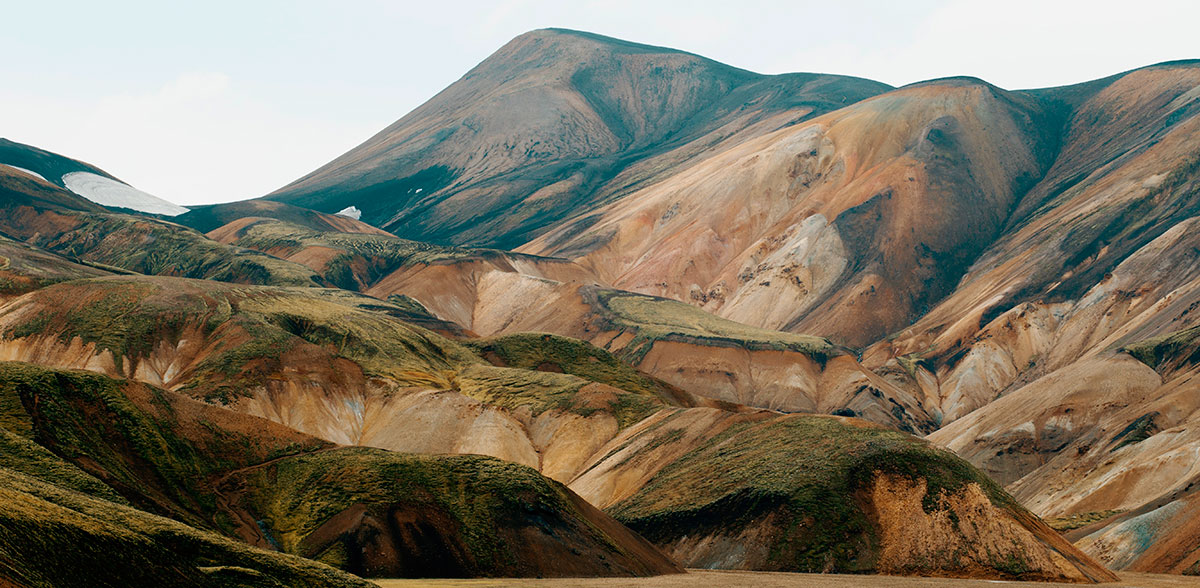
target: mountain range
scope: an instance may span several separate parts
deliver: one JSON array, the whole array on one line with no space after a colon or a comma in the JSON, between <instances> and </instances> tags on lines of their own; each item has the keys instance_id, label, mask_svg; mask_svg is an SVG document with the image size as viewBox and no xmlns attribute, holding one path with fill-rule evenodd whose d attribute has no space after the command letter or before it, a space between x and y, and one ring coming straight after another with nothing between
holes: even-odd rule
<instances>
[{"instance_id":1,"label":"mountain range","mask_svg":"<svg viewBox=\"0 0 1200 588\"><path fill-rule=\"evenodd\" d=\"M897 88L868 80L825 74L759 75L684 52L559 29L544 29L514 39L432 99L341 157L261 199L182 208L129 186L95 166L18 143L0 142L0 355L0 474L11 482L0 508L0 585L74 585L103 569L114 586L172 574L194 585L357 585L360 577L652 575L699 568L872 573L1098 582L1124 570L1200 575L1200 401L1200 242L1200 61L1162 63L1072 86L1009 91L975 78L941 78ZM53 565L84 542L101 544L136 565L122 577L92 555ZM33 530L45 534L42 542L5 540Z\"/></svg>"}]
</instances>

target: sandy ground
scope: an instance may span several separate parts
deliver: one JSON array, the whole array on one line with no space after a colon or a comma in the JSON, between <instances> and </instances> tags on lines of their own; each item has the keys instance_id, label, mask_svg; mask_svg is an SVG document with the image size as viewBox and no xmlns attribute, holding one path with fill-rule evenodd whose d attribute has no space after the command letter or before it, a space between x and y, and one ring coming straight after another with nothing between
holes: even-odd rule
<instances>
[{"instance_id":1,"label":"sandy ground","mask_svg":"<svg viewBox=\"0 0 1200 588\"><path fill-rule=\"evenodd\" d=\"M374 580L383 588L507 588L524 587L569 588L718 588L737 586L760 588L842 588L859 586L885 588L932 588L1005 586L1036 588L1056 586L1081 586L1077 584L1067 584L879 576L806 574L694 570L686 574L634 579L623 578L535 579L406 580ZM1200 587L1200 578L1168 575L1121 573L1122 581L1100 586L1153 588Z\"/></svg>"}]
</instances>

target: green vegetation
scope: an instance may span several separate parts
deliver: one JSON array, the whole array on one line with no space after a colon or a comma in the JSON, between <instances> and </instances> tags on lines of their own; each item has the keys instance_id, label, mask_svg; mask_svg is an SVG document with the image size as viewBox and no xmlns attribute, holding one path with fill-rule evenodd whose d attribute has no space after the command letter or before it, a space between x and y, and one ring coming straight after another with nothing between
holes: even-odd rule
<instances>
[{"instance_id":1,"label":"green vegetation","mask_svg":"<svg viewBox=\"0 0 1200 588\"><path fill-rule=\"evenodd\" d=\"M1200 363L1200 326L1196 326L1157 337L1141 341L1128 345L1121 349L1152 368L1161 371L1168 369L1176 369L1184 365Z\"/></svg>"},{"instance_id":2,"label":"green vegetation","mask_svg":"<svg viewBox=\"0 0 1200 588\"><path fill-rule=\"evenodd\" d=\"M901 367L911 378L916 379L918 370L923 368L929 370L928 362L917 353L910 354L896 357L896 361Z\"/></svg>"},{"instance_id":3,"label":"green vegetation","mask_svg":"<svg viewBox=\"0 0 1200 588\"><path fill-rule=\"evenodd\" d=\"M101 498L90 496L0 466L0 582L9 581L17 585L79 588L175 585L219 588L244 587L308 587L315 588L366 587L374 585L316 562L254 548Z\"/></svg>"},{"instance_id":4,"label":"green vegetation","mask_svg":"<svg viewBox=\"0 0 1200 588\"><path fill-rule=\"evenodd\" d=\"M54 370L21 363L0 363L0 480L0 569L7 565L25 578L49 578L50 585L64 585L38 563L64 559L50 550L96 549L113 552L116 562L127 556L146 558L132 573L184 578L199 569L205 579L192 581L196 585L221 585L310 585L290 575L324 574L333 581L343 577L308 562L291 558L262 560L261 553L196 530L115 504L126 502L199 528L216 528L232 536L248 510L266 526L261 531L289 552L312 557L361 572L417 570L457 575L553 575L564 557L573 561L565 569L594 566L593 574L644 573L650 567L609 534L612 530L565 489L530 468L480 456L414 456L362 448L332 449L329 444L266 422L140 384L80 371ZM363 567L364 546L344 541L377 541L370 524L349 518L309 540L312 533L349 508L362 508L378 522L397 516L402 529L411 516L414 535L397 535L389 551L393 568ZM108 500L74 496L62 509L38 500L56 501L68 488ZM136 585L145 580L97 570L88 579L113 577ZM164 559L158 551L138 552L150 542L176 557ZM8 545L5 537L39 537L40 541ZM69 565L92 566L98 563L85 557ZM37 504L37 513L24 510L28 504ZM623 567L600 567L620 560Z\"/></svg>"},{"instance_id":5,"label":"green vegetation","mask_svg":"<svg viewBox=\"0 0 1200 588\"><path fill-rule=\"evenodd\" d=\"M623 427L639 420L663 405L676 403L675 394L666 385L645 375L606 351L580 340L546 333L519 333L475 340L464 340L463 344L473 349L482 357L500 366L547 372L562 372L593 382L605 384L630 393L620 397L628 410L612 407Z\"/></svg>"},{"instance_id":6,"label":"green vegetation","mask_svg":"<svg viewBox=\"0 0 1200 588\"><path fill-rule=\"evenodd\" d=\"M1139 443L1149 438L1160 431L1159 427L1155 419L1161 415L1156 411L1141 416L1136 419L1115 436L1112 441L1120 441L1111 451L1116 451L1126 446Z\"/></svg>"},{"instance_id":7,"label":"green vegetation","mask_svg":"<svg viewBox=\"0 0 1200 588\"><path fill-rule=\"evenodd\" d=\"M18 243L0 235L0 296L10 296L17 295L63 281L102 276L110 273L102 269L71 262L58 256L23 243Z\"/></svg>"},{"instance_id":8,"label":"green vegetation","mask_svg":"<svg viewBox=\"0 0 1200 588\"><path fill-rule=\"evenodd\" d=\"M54 335L66 344L75 338L111 352L119 367L129 363L127 374L158 345L176 346L185 334L212 342L210 347L187 375L181 390L194 397L226 403L252 392L295 362L329 366L338 358L350 359L369 376L387 378L402 385L457 391L492 405L512 409L527 407L536 415L553 408L587 416L601 410L613 414L623 428L660 409L667 391L607 354L578 341L552 337L543 353L528 346L536 339L513 338L500 345L516 364L538 356L561 363L582 375L492 366L462 344L394 317L405 312L402 307L341 290L236 286L207 282L139 277L75 281L42 289L18 309L24 321L12 323L2 336L12 339L41 334ZM618 387L609 394L579 394L592 380Z\"/></svg>"},{"instance_id":9,"label":"green vegetation","mask_svg":"<svg viewBox=\"0 0 1200 588\"><path fill-rule=\"evenodd\" d=\"M566 501L564 489L543 477L535 469L484 456L432 456L396 453L370 448L345 448L286 459L246 474L248 487L256 488L249 504L269 525L285 551L297 554L304 539L333 516L356 504L418 503L420 507L442 511L452 517L470 551L483 563L499 564L520 546L506 546L497 541L496 529L506 517L529 511L574 510Z\"/></svg>"},{"instance_id":10,"label":"green vegetation","mask_svg":"<svg viewBox=\"0 0 1200 588\"><path fill-rule=\"evenodd\" d=\"M138 216L110 213L65 212L51 222L39 223L34 221L17 226L0 222L0 229L23 238L31 238L33 243L65 257L114 266L142 274L195 278L245 284L258 284L292 286L317 286L320 279L307 267L260 253L225 245L209 239L194 230L168 222Z\"/></svg>"},{"instance_id":11,"label":"green vegetation","mask_svg":"<svg viewBox=\"0 0 1200 588\"><path fill-rule=\"evenodd\" d=\"M285 459L244 473L236 483L251 490L242 498L246 507L286 552L325 560L359 574L374 576L436 576L447 577L552 575L571 573L610 575L624 567L632 573L645 573L648 564L627 552L628 544L601 520L579 507L583 503L561 485L542 476L534 469L483 456L434 456L403 454L368 448L344 448ZM364 535L359 531L371 521L391 521L388 527L376 526ZM353 517L338 516L349 511L364 513ZM366 555L364 544L376 546Z\"/></svg>"},{"instance_id":12,"label":"green vegetation","mask_svg":"<svg viewBox=\"0 0 1200 588\"><path fill-rule=\"evenodd\" d=\"M464 249L408 240L389 235L367 234L320 231L288 222L273 220L261 220L242 228L237 235L235 245L275 255L288 256L310 247L328 248L341 252L326 262L321 271L324 279L335 286L350 290L359 290L400 267L421 263L425 264L499 253L495 251Z\"/></svg>"},{"instance_id":13,"label":"green vegetation","mask_svg":"<svg viewBox=\"0 0 1200 588\"><path fill-rule=\"evenodd\" d=\"M1078 529L1112 517L1127 511L1125 510L1102 510L1075 514L1062 517L1044 519L1047 524L1060 533Z\"/></svg>"},{"instance_id":14,"label":"green vegetation","mask_svg":"<svg viewBox=\"0 0 1200 588\"><path fill-rule=\"evenodd\" d=\"M555 409L587 417L598 412L607 412L617 419L619 428L624 428L645 418L663 406L662 401L652 394L627 392L619 389L610 390L611 398L597 400L581 393L589 381L572 375L501 367L472 365L453 376L450 388L488 404L514 410L526 406L534 417L548 410Z\"/></svg>"},{"instance_id":15,"label":"green vegetation","mask_svg":"<svg viewBox=\"0 0 1200 588\"><path fill-rule=\"evenodd\" d=\"M582 290L586 299L598 310L605 329L635 333L634 339L620 352L623 359L634 365L638 364L656 341L698 342L705 345L740 347L752 350L788 350L803 353L821 362L838 353L832 343L825 338L774 331L746 325L718 317L690 305L673 300L615 290L586 288Z\"/></svg>"},{"instance_id":16,"label":"green vegetation","mask_svg":"<svg viewBox=\"0 0 1200 588\"><path fill-rule=\"evenodd\" d=\"M291 443L292 439L255 436L214 427L200 427L178 420L171 393L140 384L113 379L90 372L51 369L20 363L0 363L0 406L5 409L4 421L12 433L25 434L60 458L84 465L88 474L96 476L135 505L194 525L209 526L210 515L217 507L206 483L211 477L234 468L264 461L272 452ZM21 461L32 465L13 468L32 473L51 470L50 465L25 456ZM306 444L309 451L328 445L312 439ZM74 480L68 487L86 490L85 480ZM36 457L37 451L27 448L23 455ZM66 480L70 473L65 471L53 481ZM203 407L212 412L220 409Z\"/></svg>"},{"instance_id":17,"label":"green vegetation","mask_svg":"<svg viewBox=\"0 0 1200 588\"><path fill-rule=\"evenodd\" d=\"M0 468L22 473L56 485L62 488L72 490L120 504L129 504L126 500L101 481L83 471L76 466L56 456L47 449L28 439L4 429L0 429Z\"/></svg>"},{"instance_id":18,"label":"green vegetation","mask_svg":"<svg viewBox=\"0 0 1200 588\"><path fill-rule=\"evenodd\" d=\"M702 536L707 532L734 530L770 519L778 530L771 548L773 567L798 571L866 571L874 564L861 558L876 541L872 525L857 498L881 474L897 475L925 483L924 507L929 513L943 508L943 499L960 491L966 484L977 483L996 505L1009 510L1021 507L997 485L966 462L913 436L896 431L845 423L835 418L793 415L735 424L661 470L633 496L609 509L610 514L660 545L685 536Z\"/></svg>"}]
</instances>

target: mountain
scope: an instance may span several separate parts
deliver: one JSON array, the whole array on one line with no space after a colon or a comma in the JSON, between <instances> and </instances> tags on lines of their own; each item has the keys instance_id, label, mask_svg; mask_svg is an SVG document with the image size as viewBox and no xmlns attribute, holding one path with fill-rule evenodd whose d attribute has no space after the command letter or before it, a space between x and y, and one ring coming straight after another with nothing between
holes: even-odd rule
<instances>
[{"instance_id":1,"label":"mountain","mask_svg":"<svg viewBox=\"0 0 1200 588\"><path fill-rule=\"evenodd\" d=\"M174 218L174 222L193 228L202 233L207 233L235 221L246 219L274 219L305 227L312 230L381 235L388 235L387 232L347 216L339 214L327 214L278 202L263 200L252 200L210 205L193 206L189 211Z\"/></svg>"},{"instance_id":2,"label":"mountain","mask_svg":"<svg viewBox=\"0 0 1200 588\"><path fill-rule=\"evenodd\" d=\"M100 170L26 146L1 145L0 176L0 355L0 410L0 473L22 486L12 501L75 492L53 504L87 512L139 512L199 534L317 560L359 575L647 575L694 567L1100 582L1115 579L1108 569L1200 574L1196 541L1200 271L1200 61L1161 63L1073 86L1010 91L973 78L947 78L896 88L853 78L814 74L758 75L686 53L552 28L521 35L424 105L339 159L261 200L198 207L174 217L103 207L78 194L62 176ZM228 549L210 560L152 561L191 578L235 573L293 583L288 574L334 574L322 566L290 571ZM8 563L30 585L52 572ZM55 524L7 505L32 527ZM142 522L120 533L147 534Z\"/></svg>"},{"instance_id":3,"label":"mountain","mask_svg":"<svg viewBox=\"0 0 1200 588\"><path fill-rule=\"evenodd\" d=\"M139 190L123 182L94 166L34 147L0 138L0 167L10 172L14 170L65 189L90 201L109 208L129 210L166 216L174 216L187 212L185 208Z\"/></svg>"},{"instance_id":4,"label":"mountain","mask_svg":"<svg viewBox=\"0 0 1200 588\"><path fill-rule=\"evenodd\" d=\"M406 238L441 244L512 248L544 232L552 225L658 179L674 167L717 149L840 107L889 89L887 85L856 78L816 74L758 75L687 53L574 31L546 28L517 37L438 95L351 151L266 198L331 213L352 205L362 210L362 220Z\"/></svg>"},{"instance_id":5,"label":"mountain","mask_svg":"<svg viewBox=\"0 0 1200 588\"><path fill-rule=\"evenodd\" d=\"M90 450L85 465L134 503L198 526L227 519L225 531L252 544L312 557L361 574L588 575L663 573L675 569L657 549L566 490L535 490L556 497L553 509L575 514L538 514L553 541L523 532L507 536L502 528L488 535L498 545L530 545L514 556L487 560L488 547L473 533L422 544L387 526L388 517L416 518L415 529L454 529L463 524L497 528L477 513L482 507L530 512L527 507L484 499L523 492L496 480L503 472L555 479L653 538L658 547L679 554L665 528L648 532L645 519L658 497L648 489L667 460L648 470L644 458L619 453L624 446L665 451L705 472L731 467L708 448L755 421L781 440L765 456L743 463L730 493L760 492L754 481L773 479L776 463L801 461L838 473L827 488L805 478L782 477L782 490L765 489L764 505L793 494L801 499L818 488L862 524L833 539L808 529L764 532L750 543L755 553L775 552L780 541L809 545L776 557L720 560L733 567L798 571L828 569L1002 577L1021 575L1088 582L1110 577L966 463L907 434L852 419L776 420L778 413L705 398L642 373L612 354L581 341L539 333L457 342L403 321L389 303L340 290L247 286L166 277L120 276L56 284L31 292L0 308L0 357L61 368L84 368L128 379L125 395L160 397L156 423L122 408L165 440L138 446L179 445L171 436L194 429L179 420L190 414L207 423L180 464L174 454L137 456L152 463L115 472L121 453ZM873 468L903 454L904 483L938 489L929 497L989 491L998 508L971 515L972 524L988 528L998 550L969 546L970 532L950 529L946 545L961 555L951 563L930 565L925 552L900 549L881 561L874 537L896 533L898 521L867 523L882 503L862 503L858 497L879 478ZM407 490L394 479L441 480L427 469L444 466L475 481L475 487L423 491L435 496L465 496L482 504L413 506L394 497ZM33 437L64 456L77 455L79 441L97 435L70 415ZM264 436L241 463L210 464L205 456L229 454L222 444L244 445L231 433L203 432L216 426L246 432L248 419L274 421L252 428ZM507 460L459 461L401 456L384 451L330 449L332 442L405 452L485 454ZM750 522L821 514L798 502L793 509L752 511ZM935 518L967 516L980 508L931 506ZM447 564L447 568L405 567L414 552ZM703 518L670 526L684 533L713 531ZM205 479L219 498L215 515L196 489ZM693 425L690 434L670 431L694 416L716 421L720 426ZM585 561L608 548L633 559L606 557L604 566ZM630 499L620 502L595 494L600 474L608 491ZM797 340L801 353L815 353L820 341ZM57 385L49 384L39 403L48 407ZM617 547L588 547L606 536ZM147 469L164 471L147 479L137 473ZM885 457L862 457L867 446ZM820 447L812 446L813 435L827 439ZM1011 558L1027 568L1000 565ZM746 446L768 450L752 438ZM845 554L862 546L861 558ZM571 517L592 520L580 526Z\"/></svg>"},{"instance_id":6,"label":"mountain","mask_svg":"<svg viewBox=\"0 0 1200 588\"><path fill-rule=\"evenodd\" d=\"M1200 61L1156 64L1074 86L1007 91L972 77L933 80L895 89L876 86L841 104L812 107L780 124L793 109L756 84L802 78L768 77L738 84L730 99L752 90L764 98L745 104L755 121L700 148L688 138L729 121L720 110L691 111L686 100L672 105L692 129L656 136L654 109L618 109L642 116L621 148L623 170L597 183L506 150L494 129L535 141L609 136L565 117L551 122L513 105L513 97L544 104L498 81L504 71L525 92L543 92L549 81L590 98L577 73L597 66L579 55L602 55L611 65L605 87L625 88L613 79L639 79L634 57L663 64L700 58L639 46L633 57L618 43L565 31L536 31L515 40L450 88L366 144L267 198L334 209L355 203L335 197L376 184L379 192L361 192L366 219L410 237L450 244L491 243L548 261L527 264L459 259L401 266L359 290L375 296L409 295L434 315L485 336L544 331L586 340L670 385L713 399L780 410L851 414L913 432L926 433L992 475L1041 516L1087 520L1095 536L1079 544L1114 567L1179 572L1191 566L1190 550L1163 557L1155 546L1185 545L1188 525L1160 510L1173 495L1184 505L1193 473L1177 464L1193 446L1188 409L1164 409L1189 387L1187 360L1173 345L1196 327L1197 279L1194 225L1199 214ZM1154 540L1128 541L1129 519L1154 511ZM421 163L441 162L439 182L406 184L419 171ZM728 71L704 61L688 75L709 80ZM655 79L677 85L678 70L665 65ZM548 75L542 54L572 56L554 62L558 77ZM790 349L789 333L824 346ZM443 136L416 130L437 117ZM486 183L467 172L497 165ZM1123 443L1129 429L1156 442ZM823 91L852 81L824 77ZM450 99L471 95L469 112ZM570 198L545 188L553 178Z\"/></svg>"},{"instance_id":7,"label":"mountain","mask_svg":"<svg viewBox=\"0 0 1200 588\"><path fill-rule=\"evenodd\" d=\"M405 455L336 446L263 420L230 411L149 386L90 373L55 370L18 363L0 364L0 384L7 435L42 457L42 464L18 463L16 469L43 473L50 454L79 466L74 476L92 475L90 490L108 500L86 501L86 513L107 518L129 513L129 527L140 530L152 516L112 504L125 502L190 524L157 522L182 537L154 539L152 545L209 541L227 549L236 543L212 536L219 532L268 549L306 556L363 576L395 576L630 575L677 572L681 570L641 538L533 470L491 458ZM331 570L310 560L272 555L274 559L338 576ZM44 558L20 563L20 568L51 575ZM107 425L91 425L89 415L109 414ZM239 551L255 555L263 552L244 546ZM35 484L29 492L39 496L43 490ZM543 546L540 550L528 549L524 542ZM69 517L63 530L73 531Z\"/></svg>"},{"instance_id":8,"label":"mountain","mask_svg":"<svg viewBox=\"0 0 1200 588\"><path fill-rule=\"evenodd\" d=\"M852 419L823 416L772 414L766 411L737 415L693 408L660 416L611 442L612 450L574 483L584 496L608 508L618 518L659 545L688 567L1014 578L1077 582L1110 581L1116 577L1089 559L962 460L910 436ZM614 478L639 475L640 487L613 484Z\"/></svg>"},{"instance_id":9,"label":"mountain","mask_svg":"<svg viewBox=\"0 0 1200 588\"><path fill-rule=\"evenodd\" d=\"M27 246L63 257L62 263L92 265L112 272L162 274L248 283L261 283L316 286L321 279L306 267L255 252L226 246L203 236L192 229L150 216L112 212L59 186L18 171L0 168L0 233Z\"/></svg>"}]
</instances>

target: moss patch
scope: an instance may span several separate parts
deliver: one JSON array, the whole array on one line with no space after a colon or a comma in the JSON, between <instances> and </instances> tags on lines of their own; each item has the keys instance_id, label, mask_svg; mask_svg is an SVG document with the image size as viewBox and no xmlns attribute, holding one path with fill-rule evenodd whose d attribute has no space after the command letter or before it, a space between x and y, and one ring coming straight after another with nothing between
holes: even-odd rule
<instances>
[{"instance_id":1,"label":"moss patch","mask_svg":"<svg viewBox=\"0 0 1200 588\"><path fill-rule=\"evenodd\" d=\"M1200 363L1200 325L1134 343L1120 349L1159 372L1164 372L1195 364Z\"/></svg>"},{"instance_id":2,"label":"moss patch","mask_svg":"<svg viewBox=\"0 0 1200 588\"><path fill-rule=\"evenodd\" d=\"M633 332L636 337L620 351L621 358L633 365L639 364L656 341L675 341L714 346L740 347L752 350L796 351L805 354L822 363L828 358L838 353L834 345L825 338L769 330L742 324L715 316L691 305L667 299L615 290L587 287L580 291L600 316L600 329Z\"/></svg>"},{"instance_id":3,"label":"moss patch","mask_svg":"<svg viewBox=\"0 0 1200 588\"><path fill-rule=\"evenodd\" d=\"M1045 519L1045 522L1055 530L1061 532L1065 532L1081 528L1104 520L1125 512L1124 510L1104 510L1083 513L1079 513L1062 517L1051 518Z\"/></svg>"},{"instance_id":4,"label":"moss patch","mask_svg":"<svg viewBox=\"0 0 1200 588\"><path fill-rule=\"evenodd\" d=\"M66 588L175 585L219 588L234 586L254 587L365 588L374 585L316 562L257 549L110 501L69 490L0 466L0 577L21 585L62 587Z\"/></svg>"},{"instance_id":5,"label":"moss patch","mask_svg":"<svg viewBox=\"0 0 1200 588\"><path fill-rule=\"evenodd\" d=\"M204 429L177 420L168 392L83 371L56 370L20 363L0 363L0 398L5 406L18 404L24 408L33 440L56 456L77 465L112 488L136 506L199 526L209 526L216 505L207 483L214 475L234 468L264 461L271 452L287 445L289 440L235 433L212 424ZM133 393L148 399L152 406L139 405L130 398ZM313 439L308 451L328 445ZM20 421L17 414L8 420Z\"/></svg>"}]
</instances>

